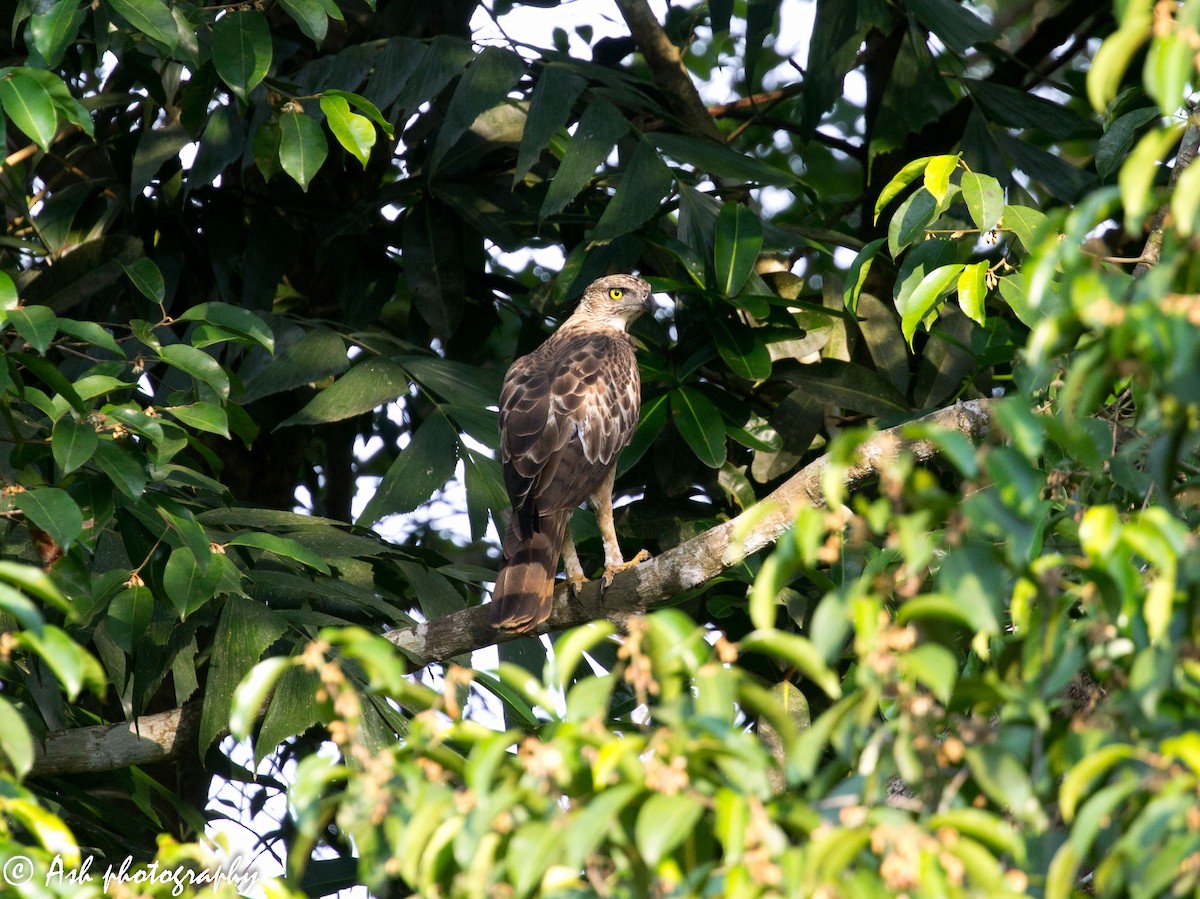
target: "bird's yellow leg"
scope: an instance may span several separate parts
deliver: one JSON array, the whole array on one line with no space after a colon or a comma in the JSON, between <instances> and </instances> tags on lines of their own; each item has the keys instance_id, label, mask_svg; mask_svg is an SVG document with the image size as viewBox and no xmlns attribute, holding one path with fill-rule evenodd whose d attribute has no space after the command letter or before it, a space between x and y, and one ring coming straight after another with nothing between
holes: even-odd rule
<instances>
[{"instance_id":1,"label":"bird's yellow leg","mask_svg":"<svg viewBox=\"0 0 1200 899\"><path fill-rule=\"evenodd\" d=\"M605 565L602 586L608 588L617 574L649 559L651 555L643 548L627 563L623 559L613 520L612 491L615 475L615 466L609 472L605 480L591 496L591 503L595 511L603 542Z\"/></svg>"},{"instance_id":2,"label":"bird's yellow leg","mask_svg":"<svg viewBox=\"0 0 1200 899\"><path fill-rule=\"evenodd\" d=\"M562 549L562 554L566 576L566 580L572 593L578 595L587 581L578 556L569 523L564 534Z\"/></svg>"}]
</instances>

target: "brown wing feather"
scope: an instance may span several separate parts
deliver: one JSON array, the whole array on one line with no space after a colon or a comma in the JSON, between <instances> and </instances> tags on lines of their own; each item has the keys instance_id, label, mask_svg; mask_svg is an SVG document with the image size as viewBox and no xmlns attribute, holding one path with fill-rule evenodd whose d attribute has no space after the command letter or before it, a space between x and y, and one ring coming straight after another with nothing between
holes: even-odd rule
<instances>
[{"instance_id":1,"label":"brown wing feather","mask_svg":"<svg viewBox=\"0 0 1200 899\"><path fill-rule=\"evenodd\" d=\"M534 352L514 362L505 380L500 403L501 454L508 491L524 535L537 531L541 514L577 508L601 482L620 451L632 439L640 403L640 383L632 343L624 335L599 331L564 333L559 331Z\"/></svg>"}]
</instances>

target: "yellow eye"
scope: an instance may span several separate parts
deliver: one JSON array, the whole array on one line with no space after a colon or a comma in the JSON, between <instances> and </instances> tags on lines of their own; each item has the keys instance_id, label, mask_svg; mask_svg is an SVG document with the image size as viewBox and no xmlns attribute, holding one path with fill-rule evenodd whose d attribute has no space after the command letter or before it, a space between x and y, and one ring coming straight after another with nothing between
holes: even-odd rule
<instances>
[{"instance_id":1,"label":"yellow eye","mask_svg":"<svg viewBox=\"0 0 1200 899\"><path fill-rule=\"evenodd\" d=\"M620 288L610 288L608 292L609 297L614 300L620 300L624 294L624 290Z\"/></svg>"}]
</instances>

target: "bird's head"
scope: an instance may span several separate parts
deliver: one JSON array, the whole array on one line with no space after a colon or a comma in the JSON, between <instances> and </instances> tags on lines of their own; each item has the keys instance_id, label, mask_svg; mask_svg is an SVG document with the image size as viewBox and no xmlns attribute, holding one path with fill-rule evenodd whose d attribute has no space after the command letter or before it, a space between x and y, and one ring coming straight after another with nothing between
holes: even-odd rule
<instances>
[{"instance_id":1,"label":"bird's head","mask_svg":"<svg viewBox=\"0 0 1200 899\"><path fill-rule=\"evenodd\" d=\"M652 312L656 307L650 285L640 278L626 273L601 278L591 283L582 296L577 312L592 318L599 319L623 332L630 323L645 312Z\"/></svg>"}]
</instances>

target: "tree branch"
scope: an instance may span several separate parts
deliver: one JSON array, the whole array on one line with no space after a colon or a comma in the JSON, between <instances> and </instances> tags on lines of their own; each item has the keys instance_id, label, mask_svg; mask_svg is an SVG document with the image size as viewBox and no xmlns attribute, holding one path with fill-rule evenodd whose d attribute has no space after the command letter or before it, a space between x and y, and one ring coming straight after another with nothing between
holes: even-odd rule
<instances>
[{"instance_id":1,"label":"tree branch","mask_svg":"<svg viewBox=\"0 0 1200 899\"><path fill-rule=\"evenodd\" d=\"M563 630L605 617L620 623L683 592L702 585L759 550L769 547L790 527L801 507L822 505L821 481L829 459L822 455L750 509L647 562L618 575L602 596L598 582L589 582L579 597L571 596L564 583L555 593L553 613L536 633ZM135 722L73 729L48 735L32 768L34 776L94 772L173 759L195 745L200 713L199 702L166 712L140 717ZM490 625L487 606L476 606L414 626L394 629L383 635L412 660L414 669L528 635L498 631ZM859 462L848 470L845 482L850 490L875 477L904 451L923 461L938 455L937 445L905 436L906 424L877 432L859 447ZM957 404L917 419L915 423L938 426L962 434L978 444L991 434L993 400L983 399Z\"/></svg>"},{"instance_id":2,"label":"tree branch","mask_svg":"<svg viewBox=\"0 0 1200 899\"><path fill-rule=\"evenodd\" d=\"M724 138L709 114L683 62L681 52L668 38L646 0L616 0L617 5L630 30L631 35L653 74L654 81L673 105L684 126L699 135L723 142Z\"/></svg>"}]
</instances>

